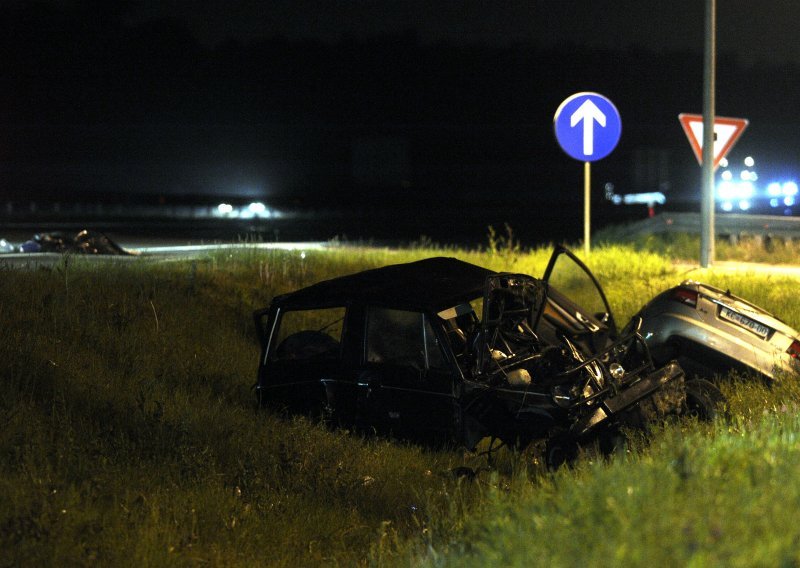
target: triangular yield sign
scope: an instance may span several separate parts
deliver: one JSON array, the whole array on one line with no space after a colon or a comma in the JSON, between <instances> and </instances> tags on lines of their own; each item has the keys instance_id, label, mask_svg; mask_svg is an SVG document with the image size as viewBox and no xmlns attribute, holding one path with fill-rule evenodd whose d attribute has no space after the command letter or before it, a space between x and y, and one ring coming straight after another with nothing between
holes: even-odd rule
<instances>
[{"instance_id":1,"label":"triangular yield sign","mask_svg":"<svg viewBox=\"0 0 800 568\"><path fill-rule=\"evenodd\" d=\"M713 167L715 169L733 146L748 124L748 120L739 118L714 117L714 126ZM703 115L681 113L678 117L699 163L702 165Z\"/></svg>"}]
</instances>

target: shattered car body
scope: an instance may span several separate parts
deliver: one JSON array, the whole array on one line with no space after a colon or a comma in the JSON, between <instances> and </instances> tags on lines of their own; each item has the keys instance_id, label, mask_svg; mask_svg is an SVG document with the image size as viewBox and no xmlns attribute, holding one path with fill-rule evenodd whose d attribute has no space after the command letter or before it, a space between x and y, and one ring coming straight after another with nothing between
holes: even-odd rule
<instances>
[{"instance_id":1,"label":"shattered car body","mask_svg":"<svg viewBox=\"0 0 800 568\"><path fill-rule=\"evenodd\" d=\"M255 391L261 404L321 416L332 423L427 442L456 443L473 450L482 438L491 437L521 447L537 440L565 437L574 441L591 440L624 424L640 425L654 416L679 411L685 401L683 371L675 362L655 369L641 335L636 332L598 342L598 334L583 323L573 330L548 313L553 308L546 281L520 274L498 273L451 258L440 257L370 270L326 281L274 299L270 306L254 313L262 348Z\"/></svg>"},{"instance_id":2,"label":"shattered car body","mask_svg":"<svg viewBox=\"0 0 800 568\"><path fill-rule=\"evenodd\" d=\"M769 312L733 294L702 283L689 280L659 294L643 307L635 317L641 320L640 330L651 350L653 358L658 361L677 359L689 374L707 377L724 374L732 370L758 375L768 380L774 379L781 373L798 373L800 369L800 333Z\"/></svg>"},{"instance_id":3,"label":"shattered car body","mask_svg":"<svg viewBox=\"0 0 800 568\"><path fill-rule=\"evenodd\" d=\"M614 315L602 287L587 266L566 247L558 244L553 251L543 277L548 284L548 297L542 319L547 325L540 326L539 330L543 335L553 338L564 336L579 344L585 351L594 352L621 338L637 334L647 343L649 354L656 367L669 364L675 361L684 369L683 364L687 360L676 358L677 353L664 350L652 351L659 348L651 342L653 335L650 328L655 321L643 319L643 312L633 316L623 330L619 333ZM708 375L691 373L684 381L684 400L682 412L706 420L715 418L720 412L724 414L727 401L718 387L705 379Z\"/></svg>"}]
</instances>

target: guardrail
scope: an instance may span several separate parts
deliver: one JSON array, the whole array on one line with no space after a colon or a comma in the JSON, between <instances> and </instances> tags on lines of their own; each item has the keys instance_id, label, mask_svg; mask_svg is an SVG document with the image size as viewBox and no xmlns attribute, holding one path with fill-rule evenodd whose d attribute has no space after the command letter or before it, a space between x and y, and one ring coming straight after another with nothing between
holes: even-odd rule
<instances>
[{"instance_id":1,"label":"guardrail","mask_svg":"<svg viewBox=\"0 0 800 568\"><path fill-rule=\"evenodd\" d=\"M800 239L800 217L760 215L751 215L728 213L716 213L715 218L715 233L717 237L726 238L734 242L743 237L752 237L758 239L767 239L776 238L784 240ZM699 234L701 227L700 213L674 213L664 212L653 217L631 223L620 228L618 234L623 237L634 238L640 235L664 233L676 233Z\"/></svg>"}]
</instances>

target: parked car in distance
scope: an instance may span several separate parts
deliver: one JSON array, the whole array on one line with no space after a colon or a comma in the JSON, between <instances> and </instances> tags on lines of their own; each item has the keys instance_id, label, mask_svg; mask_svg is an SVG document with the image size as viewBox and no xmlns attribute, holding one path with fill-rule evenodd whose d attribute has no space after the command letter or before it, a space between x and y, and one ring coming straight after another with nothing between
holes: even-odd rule
<instances>
[{"instance_id":1,"label":"parked car in distance","mask_svg":"<svg viewBox=\"0 0 800 568\"><path fill-rule=\"evenodd\" d=\"M565 309L548 296L547 282L527 275L495 272L451 258L440 257L370 270L322 282L273 299L271 305L254 313L261 349L255 391L262 405L320 416L335 424L394 435L418 441L454 443L473 450L481 439L491 437L520 447L537 440L548 440L548 462L557 462L579 442L595 440L615 432L623 424L641 425L654 418L686 410L686 390L683 370L673 361L657 369L639 332L600 336L613 320L609 314L587 312L575 303ZM572 301L564 294L558 294L558 301Z\"/></svg>"},{"instance_id":2,"label":"parked car in distance","mask_svg":"<svg viewBox=\"0 0 800 568\"><path fill-rule=\"evenodd\" d=\"M759 375L768 380L775 379L782 373L797 373L800 369L800 333L766 310L727 291L687 279L679 285L659 294L644 306L635 317L641 318L640 331L650 348L654 361L661 362L677 359L688 374L709 377L724 374L732 370Z\"/></svg>"}]
</instances>

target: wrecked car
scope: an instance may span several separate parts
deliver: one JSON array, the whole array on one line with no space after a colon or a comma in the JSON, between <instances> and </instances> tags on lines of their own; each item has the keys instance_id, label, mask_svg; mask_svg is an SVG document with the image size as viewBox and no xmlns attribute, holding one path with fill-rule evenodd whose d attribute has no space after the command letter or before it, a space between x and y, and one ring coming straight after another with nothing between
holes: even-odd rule
<instances>
[{"instance_id":1,"label":"wrecked car","mask_svg":"<svg viewBox=\"0 0 800 568\"><path fill-rule=\"evenodd\" d=\"M674 361L656 369L641 335L635 330L627 335L605 334L611 314L587 314L562 293L554 302L547 282L524 274L497 273L456 259L439 257L374 269L325 281L273 299L270 306L254 313L261 349L255 392L261 405L319 416L331 423L426 442L456 443L473 451L481 439L490 437L521 448L535 441L548 440L547 461L556 463L568 457L578 443L599 440L625 424L640 425L658 416L685 411L687 395L682 368ZM572 302L569 309L558 309L558 301Z\"/></svg>"},{"instance_id":2,"label":"wrecked car","mask_svg":"<svg viewBox=\"0 0 800 568\"><path fill-rule=\"evenodd\" d=\"M592 272L573 252L563 245L557 245L552 253L542 278L548 285L547 299L538 331L540 335L553 341L562 336L568 337L586 352L596 352L606 347L611 343L634 334L641 335L650 349L648 354L657 368L666 365L674 360L662 352L658 358L654 356L647 340L649 332L644 329L645 324L640 314L634 315L620 333L614 315L602 287ZM682 412L706 420L712 419L725 412L727 401L717 386L705 379L704 375L687 375L685 382L685 400Z\"/></svg>"},{"instance_id":3,"label":"wrecked car","mask_svg":"<svg viewBox=\"0 0 800 568\"><path fill-rule=\"evenodd\" d=\"M678 285L659 294L643 307L635 317L641 320L640 330L650 348L654 360L662 362L677 359L689 375L712 377L734 370L772 380L782 373L798 373L800 369L800 333L766 310L730 293L703 283L687 280Z\"/></svg>"},{"instance_id":4,"label":"wrecked car","mask_svg":"<svg viewBox=\"0 0 800 568\"><path fill-rule=\"evenodd\" d=\"M102 232L83 229L73 236L58 231L54 232L36 234L30 239L21 244L19 251L23 253L73 253L82 254L125 255L134 254L121 247Z\"/></svg>"}]
</instances>

